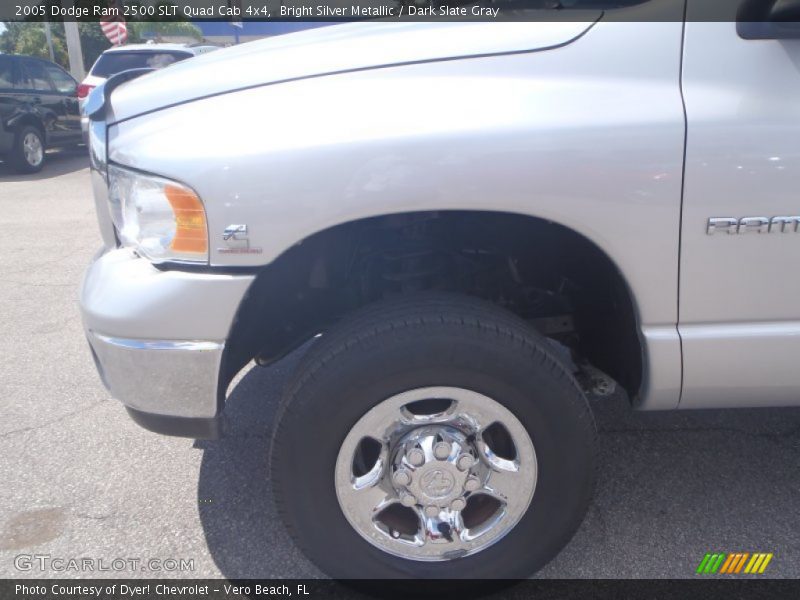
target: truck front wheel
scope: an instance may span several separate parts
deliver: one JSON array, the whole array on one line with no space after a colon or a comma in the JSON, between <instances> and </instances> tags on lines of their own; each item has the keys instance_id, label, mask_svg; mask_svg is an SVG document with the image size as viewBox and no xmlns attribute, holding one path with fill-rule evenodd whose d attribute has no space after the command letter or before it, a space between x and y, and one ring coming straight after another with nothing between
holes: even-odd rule
<instances>
[{"instance_id":1,"label":"truck front wheel","mask_svg":"<svg viewBox=\"0 0 800 600\"><path fill-rule=\"evenodd\" d=\"M297 543L322 570L337 578L522 578L537 570L558 553L581 523L592 494L595 466L595 426L587 401L568 369L551 352L548 342L517 317L484 301L454 295L428 294L375 305L336 326L309 351L287 389L273 439L272 480L279 510Z\"/></svg>"}]
</instances>

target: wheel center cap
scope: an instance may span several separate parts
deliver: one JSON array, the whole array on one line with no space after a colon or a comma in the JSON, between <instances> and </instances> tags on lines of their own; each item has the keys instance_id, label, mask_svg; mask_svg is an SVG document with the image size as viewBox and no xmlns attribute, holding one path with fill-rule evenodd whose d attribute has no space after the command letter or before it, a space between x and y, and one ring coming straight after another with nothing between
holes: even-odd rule
<instances>
[{"instance_id":1,"label":"wheel center cap","mask_svg":"<svg viewBox=\"0 0 800 600\"><path fill-rule=\"evenodd\" d=\"M422 505L433 505L443 507L449 506L453 499L463 494L463 489L466 478L466 473L459 472L455 466L445 461L438 461L424 465L418 470L413 482L407 487Z\"/></svg>"},{"instance_id":2,"label":"wheel center cap","mask_svg":"<svg viewBox=\"0 0 800 600\"><path fill-rule=\"evenodd\" d=\"M448 471L441 469L432 469L424 474L421 479L421 489L425 496L431 499L440 499L449 496L452 492L455 485L455 479Z\"/></svg>"},{"instance_id":3,"label":"wheel center cap","mask_svg":"<svg viewBox=\"0 0 800 600\"><path fill-rule=\"evenodd\" d=\"M468 459L474 454L465 435L457 429L446 425L434 425L419 428L411 432L400 441L393 459L396 471L393 480L401 498L406 506L418 505L427 509L434 507L448 508L455 499L464 495L466 481L470 475L468 466L463 465L465 454ZM459 469L459 459L462 463Z\"/></svg>"}]
</instances>

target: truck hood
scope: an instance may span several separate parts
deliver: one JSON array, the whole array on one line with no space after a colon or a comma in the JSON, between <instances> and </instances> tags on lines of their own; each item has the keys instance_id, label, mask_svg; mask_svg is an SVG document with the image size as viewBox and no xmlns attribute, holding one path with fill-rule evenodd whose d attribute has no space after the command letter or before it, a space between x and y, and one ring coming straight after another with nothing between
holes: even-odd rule
<instances>
[{"instance_id":1,"label":"truck hood","mask_svg":"<svg viewBox=\"0 0 800 600\"><path fill-rule=\"evenodd\" d=\"M114 90L111 99L111 121L119 121L152 111L209 96L256 86L342 72L427 61L549 49L568 44L586 32L603 13L581 13L582 21L505 23L407 23L365 22L323 27L248 43L196 57L126 83Z\"/></svg>"}]
</instances>

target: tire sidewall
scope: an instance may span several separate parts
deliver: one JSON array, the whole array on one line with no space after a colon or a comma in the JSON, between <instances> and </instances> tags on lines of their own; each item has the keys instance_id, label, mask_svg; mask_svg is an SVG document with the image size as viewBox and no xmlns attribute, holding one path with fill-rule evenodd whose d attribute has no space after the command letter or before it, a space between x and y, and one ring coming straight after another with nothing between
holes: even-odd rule
<instances>
[{"instance_id":1,"label":"tire sidewall","mask_svg":"<svg viewBox=\"0 0 800 600\"><path fill-rule=\"evenodd\" d=\"M538 569L560 550L573 533L587 507L594 480L594 426L584 399L570 379L554 376L544 365L553 363L552 356L536 365L520 345L497 339L493 345L452 327L426 327L393 333L390 343L364 341L292 392L276 438L281 457L273 463L285 515L309 556L329 574L343 578L376 577L521 578ZM537 484L531 504L519 523L502 539L476 554L446 562L411 561L395 557L371 545L349 524L340 507L334 484L335 463L343 441L356 422L379 402L406 390L430 386L460 387L484 394L503 404L518 418L532 438L538 465ZM347 556L341 556L341 548L347 548Z\"/></svg>"}]
</instances>

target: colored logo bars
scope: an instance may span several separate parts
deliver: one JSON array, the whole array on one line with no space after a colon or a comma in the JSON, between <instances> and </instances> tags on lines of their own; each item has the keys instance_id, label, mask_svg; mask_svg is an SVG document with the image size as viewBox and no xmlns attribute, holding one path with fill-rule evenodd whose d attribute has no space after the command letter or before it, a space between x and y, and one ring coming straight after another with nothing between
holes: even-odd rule
<instances>
[{"instance_id":1,"label":"colored logo bars","mask_svg":"<svg viewBox=\"0 0 800 600\"><path fill-rule=\"evenodd\" d=\"M706 553L696 570L696 574L760 574L764 572L773 557L772 553L745 553Z\"/></svg>"}]
</instances>

